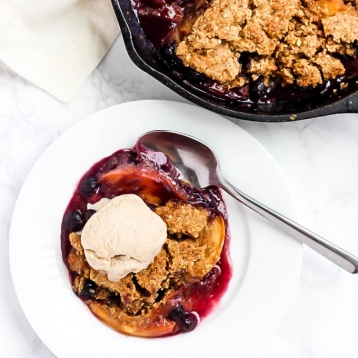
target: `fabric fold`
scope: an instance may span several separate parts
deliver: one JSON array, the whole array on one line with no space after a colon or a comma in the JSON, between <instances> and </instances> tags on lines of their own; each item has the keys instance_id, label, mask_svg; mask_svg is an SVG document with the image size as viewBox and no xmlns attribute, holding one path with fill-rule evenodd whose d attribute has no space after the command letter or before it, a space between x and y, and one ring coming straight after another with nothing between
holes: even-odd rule
<instances>
[{"instance_id":1,"label":"fabric fold","mask_svg":"<svg viewBox=\"0 0 358 358\"><path fill-rule=\"evenodd\" d=\"M0 59L13 70L24 78L45 90L61 101L66 102L73 99L85 81L105 55L119 34L120 30L110 0L64 0L60 1L48 0L34 0L30 2L23 0L0 0Z\"/></svg>"}]
</instances>

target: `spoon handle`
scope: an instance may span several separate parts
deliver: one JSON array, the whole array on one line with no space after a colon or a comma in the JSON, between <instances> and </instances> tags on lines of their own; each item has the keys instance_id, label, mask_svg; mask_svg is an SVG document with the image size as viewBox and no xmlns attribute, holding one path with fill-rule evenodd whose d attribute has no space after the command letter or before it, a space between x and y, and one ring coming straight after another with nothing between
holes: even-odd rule
<instances>
[{"instance_id":1,"label":"spoon handle","mask_svg":"<svg viewBox=\"0 0 358 358\"><path fill-rule=\"evenodd\" d=\"M271 209L245 194L227 181L225 180L222 187L225 191L243 204L250 208L272 222L276 224L282 229L301 242L307 245L342 268L351 273L358 273L358 258L323 238L319 236L281 214Z\"/></svg>"}]
</instances>

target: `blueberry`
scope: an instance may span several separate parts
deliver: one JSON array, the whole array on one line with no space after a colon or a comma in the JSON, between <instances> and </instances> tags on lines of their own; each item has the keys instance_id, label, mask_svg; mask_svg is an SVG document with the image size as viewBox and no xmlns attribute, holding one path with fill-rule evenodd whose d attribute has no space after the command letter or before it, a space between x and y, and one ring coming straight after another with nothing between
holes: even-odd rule
<instances>
[{"instance_id":1,"label":"blueberry","mask_svg":"<svg viewBox=\"0 0 358 358\"><path fill-rule=\"evenodd\" d=\"M87 177L81 182L80 187L80 191L85 197L89 197L93 194L94 194L97 189L99 185L97 179L94 177Z\"/></svg>"},{"instance_id":2,"label":"blueberry","mask_svg":"<svg viewBox=\"0 0 358 358\"><path fill-rule=\"evenodd\" d=\"M95 298L95 297L97 286L93 281L89 279L85 279L81 292L79 294L81 297L86 298Z\"/></svg>"},{"instance_id":3,"label":"blueberry","mask_svg":"<svg viewBox=\"0 0 358 358\"><path fill-rule=\"evenodd\" d=\"M180 330L184 332L189 332L195 329L198 323L198 321L197 316L192 313L185 313L185 315L181 318L176 321L176 322L178 325Z\"/></svg>"},{"instance_id":4,"label":"blueberry","mask_svg":"<svg viewBox=\"0 0 358 358\"><path fill-rule=\"evenodd\" d=\"M67 230L71 232L73 232L78 231L82 229L84 223L84 219L82 213L78 210L74 210L76 211L71 211L66 214L64 220L64 224Z\"/></svg>"},{"instance_id":5,"label":"blueberry","mask_svg":"<svg viewBox=\"0 0 358 358\"><path fill-rule=\"evenodd\" d=\"M112 306L119 306L121 302L121 300L120 295L114 292L109 291L107 302L107 305Z\"/></svg>"},{"instance_id":6,"label":"blueberry","mask_svg":"<svg viewBox=\"0 0 358 358\"><path fill-rule=\"evenodd\" d=\"M87 209L85 213L84 214L84 220L86 223L95 212L96 214L96 210L90 209L88 211Z\"/></svg>"},{"instance_id":7,"label":"blueberry","mask_svg":"<svg viewBox=\"0 0 358 358\"><path fill-rule=\"evenodd\" d=\"M168 59L174 57L175 55L175 43L174 45L173 41L162 46L160 50L163 56Z\"/></svg>"},{"instance_id":8,"label":"blueberry","mask_svg":"<svg viewBox=\"0 0 358 358\"><path fill-rule=\"evenodd\" d=\"M169 43L162 46L160 50L162 56L167 64L171 70L176 70L181 71L185 69L185 67L182 61L176 54L176 46L174 42L169 42Z\"/></svg>"},{"instance_id":9,"label":"blueberry","mask_svg":"<svg viewBox=\"0 0 358 358\"><path fill-rule=\"evenodd\" d=\"M189 313L185 312L182 306L179 306L175 308L170 312L169 317L170 318L176 322L180 330L184 332L188 332L194 330L198 324L198 320L196 315L192 313Z\"/></svg>"},{"instance_id":10,"label":"blueberry","mask_svg":"<svg viewBox=\"0 0 358 358\"><path fill-rule=\"evenodd\" d=\"M252 97L257 98L262 98L268 95L272 89L270 85L265 86L264 80L261 76L258 80L251 82L250 87L250 92Z\"/></svg>"},{"instance_id":11,"label":"blueberry","mask_svg":"<svg viewBox=\"0 0 358 358\"><path fill-rule=\"evenodd\" d=\"M185 315L185 312L182 306L177 306L170 312L169 316L172 320L176 321L181 318Z\"/></svg>"}]
</instances>

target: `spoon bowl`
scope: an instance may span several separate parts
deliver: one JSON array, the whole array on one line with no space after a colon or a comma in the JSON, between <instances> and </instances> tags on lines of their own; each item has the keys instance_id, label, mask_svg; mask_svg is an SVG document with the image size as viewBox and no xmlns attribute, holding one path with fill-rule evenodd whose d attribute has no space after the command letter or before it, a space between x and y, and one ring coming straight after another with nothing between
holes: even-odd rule
<instances>
[{"instance_id":1,"label":"spoon bowl","mask_svg":"<svg viewBox=\"0 0 358 358\"><path fill-rule=\"evenodd\" d=\"M141 145L151 150L166 154L174 167L176 167L183 177L190 182L193 186L202 188L210 186L215 186L219 187L240 202L280 227L296 239L305 244L350 273L358 273L358 258L334 244L310 231L299 224L254 199L241 191L223 177L220 168L219 160L214 152L208 145L196 138L185 134L171 131L158 130L145 133L137 140Z\"/></svg>"}]
</instances>

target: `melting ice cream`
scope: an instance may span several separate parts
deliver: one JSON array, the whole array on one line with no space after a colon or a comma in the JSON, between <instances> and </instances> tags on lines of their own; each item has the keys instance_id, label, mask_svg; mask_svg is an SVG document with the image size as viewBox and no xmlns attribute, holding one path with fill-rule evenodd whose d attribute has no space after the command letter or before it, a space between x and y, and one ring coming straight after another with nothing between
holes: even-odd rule
<instances>
[{"instance_id":1,"label":"melting ice cream","mask_svg":"<svg viewBox=\"0 0 358 358\"><path fill-rule=\"evenodd\" d=\"M139 196L131 194L126 194L114 198L96 207L100 209L86 222L81 235L81 241L87 261L92 268L106 272L109 280L114 281L118 281L131 272L136 273L146 268L152 263L154 258L159 252L167 237L167 227L164 221L155 213L151 210Z\"/></svg>"}]
</instances>

